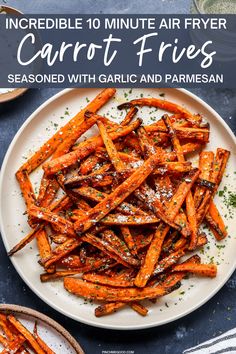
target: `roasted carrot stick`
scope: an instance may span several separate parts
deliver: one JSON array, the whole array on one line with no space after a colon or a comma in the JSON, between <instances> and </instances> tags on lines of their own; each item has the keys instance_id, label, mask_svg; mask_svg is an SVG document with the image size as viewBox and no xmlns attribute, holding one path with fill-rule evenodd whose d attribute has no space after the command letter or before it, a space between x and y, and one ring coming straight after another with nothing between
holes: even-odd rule
<instances>
[{"instance_id":1,"label":"roasted carrot stick","mask_svg":"<svg viewBox=\"0 0 236 354\"><path fill-rule=\"evenodd\" d=\"M142 98L138 99L135 99L130 101L130 105L126 103L117 107L120 109L124 108L122 107L135 106L145 106L156 107L172 113L182 114L183 117L190 120L190 122L196 122L196 120L200 118L199 117L193 115L183 107L176 104L172 102L166 100L155 98Z\"/></svg>"},{"instance_id":2,"label":"roasted carrot stick","mask_svg":"<svg viewBox=\"0 0 236 354\"><path fill-rule=\"evenodd\" d=\"M12 325L16 326L15 327L27 341L30 344L37 354L45 354L45 352L40 346L37 342L32 334L17 320L16 319L13 315L9 315L8 318L8 319Z\"/></svg>"},{"instance_id":3,"label":"roasted carrot stick","mask_svg":"<svg viewBox=\"0 0 236 354\"><path fill-rule=\"evenodd\" d=\"M105 230L101 233L102 237L102 239L110 244L116 248L125 255L131 256L129 255L131 255L129 250L125 242L118 237L113 230L112 230L106 229L108 230Z\"/></svg>"},{"instance_id":4,"label":"roasted carrot stick","mask_svg":"<svg viewBox=\"0 0 236 354\"><path fill-rule=\"evenodd\" d=\"M228 160L230 155L230 152L226 150L222 149L217 149L217 150L213 165L213 169L211 175L211 182L215 183L215 186L213 190L207 190L197 211L197 217L198 225L200 225L208 211L210 206L210 202L211 202L221 182L226 166Z\"/></svg>"},{"instance_id":5,"label":"roasted carrot stick","mask_svg":"<svg viewBox=\"0 0 236 354\"><path fill-rule=\"evenodd\" d=\"M137 249L134 238L133 237L129 228L122 225L120 229L125 242L127 245L131 253L135 256L137 255Z\"/></svg>"},{"instance_id":6,"label":"roasted carrot stick","mask_svg":"<svg viewBox=\"0 0 236 354\"><path fill-rule=\"evenodd\" d=\"M77 193L84 197L96 202L101 202L104 198L108 196L109 195L96 189L91 187L81 187L79 188L73 189L73 192ZM127 202L122 202L116 209L117 211L126 215L148 215L146 212L135 206Z\"/></svg>"},{"instance_id":7,"label":"roasted carrot stick","mask_svg":"<svg viewBox=\"0 0 236 354\"><path fill-rule=\"evenodd\" d=\"M70 278L64 278L64 286L66 290L76 295L85 297L89 299L104 300L108 302L115 302L113 301L124 302L136 301L158 297L166 295L174 290L180 286L178 282L171 286L165 285L167 286L146 287L142 289L134 288L127 288L123 289L115 288L104 286L98 286L92 283L86 282L80 279Z\"/></svg>"},{"instance_id":8,"label":"roasted carrot stick","mask_svg":"<svg viewBox=\"0 0 236 354\"><path fill-rule=\"evenodd\" d=\"M103 146L103 139L99 136L97 137L93 137L81 143L80 144L77 149L71 152L46 163L43 166L44 170L47 175L54 174L72 165L76 162L86 157L93 152L94 152L97 147ZM111 132L110 135L112 140L118 139L120 137L127 135L134 130L141 124L141 120L139 118L128 126L125 126L121 128L117 128L116 130Z\"/></svg>"},{"instance_id":9,"label":"roasted carrot stick","mask_svg":"<svg viewBox=\"0 0 236 354\"><path fill-rule=\"evenodd\" d=\"M180 271L180 272L185 271L193 273L197 275L209 277L215 277L217 273L217 269L216 265L212 264L194 264L191 262L186 262L186 263L175 265L171 270L175 272Z\"/></svg>"},{"instance_id":10,"label":"roasted carrot stick","mask_svg":"<svg viewBox=\"0 0 236 354\"><path fill-rule=\"evenodd\" d=\"M30 180L29 177L27 170L20 170L16 173L16 177L20 185L21 190L26 204L27 209L28 209L34 204L36 200L32 185Z\"/></svg>"},{"instance_id":11,"label":"roasted carrot stick","mask_svg":"<svg viewBox=\"0 0 236 354\"><path fill-rule=\"evenodd\" d=\"M163 224L160 224L155 233L151 243L146 254L144 262L141 266L141 267L135 279L134 284L138 287L145 287L145 286L152 274L155 266L158 261L161 251L164 240L164 239L170 228L170 227L162 223Z\"/></svg>"},{"instance_id":12,"label":"roasted carrot stick","mask_svg":"<svg viewBox=\"0 0 236 354\"><path fill-rule=\"evenodd\" d=\"M138 302L132 302L128 305L139 314L142 316L146 316L148 312L148 309L142 305Z\"/></svg>"},{"instance_id":13,"label":"roasted carrot stick","mask_svg":"<svg viewBox=\"0 0 236 354\"><path fill-rule=\"evenodd\" d=\"M50 211L43 208L39 208L35 206L32 206L29 211L29 214L37 219L46 221L52 224L53 225L54 223L59 231L60 229L60 233L73 237L75 236L73 225L70 221L62 217L55 213Z\"/></svg>"},{"instance_id":14,"label":"roasted carrot stick","mask_svg":"<svg viewBox=\"0 0 236 354\"><path fill-rule=\"evenodd\" d=\"M99 161L99 157L95 155L90 155L81 163L80 168L80 173L81 175L85 175L91 172L97 164Z\"/></svg>"},{"instance_id":15,"label":"roasted carrot stick","mask_svg":"<svg viewBox=\"0 0 236 354\"><path fill-rule=\"evenodd\" d=\"M223 220L216 206L213 201L210 204L209 209L207 213L205 218L211 229L211 230L216 238L217 240L221 240L225 238L227 235L227 230Z\"/></svg>"},{"instance_id":16,"label":"roasted carrot stick","mask_svg":"<svg viewBox=\"0 0 236 354\"><path fill-rule=\"evenodd\" d=\"M127 267L133 266L137 266L139 265L139 261L131 256L119 251L117 248L105 241L91 234L87 233L81 237L82 241L90 243L92 245L100 250L111 258L122 264Z\"/></svg>"},{"instance_id":17,"label":"roasted carrot stick","mask_svg":"<svg viewBox=\"0 0 236 354\"><path fill-rule=\"evenodd\" d=\"M111 302L98 306L95 310L95 316L97 317L101 317L107 315L108 315L117 311L117 310L122 308L126 306L127 304L128 303L120 302Z\"/></svg>"},{"instance_id":18,"label":"roasted carrot stick","mask_svg":"<svg viewBox=\"0 0 236 354\"><path fill-rule=\"evenodd\" d=\"M95 273L87 273L82 276L82 279L94 283L98 284L107 285L115 287L132 287L133 285L133 281L131 280L123 280L116 276L110 277L104 275L100 275Z\"/></svg>"},{"instance_id":19,"label":"roasted carrot stick","mask_svg":"<svg viewBox=\"0 0 236 354\"><path fill-rule=\"evenodd\" d=\"M175 252L169 253L171 254L161 260L157 265L153 273L153 275L155 275L162 272L176 263L185 253L184 249L180 249Z\"/></svg>"},{"instance_id":20,"label":"roasted carrot stick","mask_svg":"<svg viewBox=\"0 0 236 354\"><path fill-rule=\"evenodd\" d=\"M152 217L151 215L134 215L114 214L109 214L102 219L101 222L104 225L112 225L110 226L116 225L133 226L150 224L157 223L161 220L155 217L156 216Z\"/></svg>"},{"instance_id":21,"label":"roasted carrot stick","mask_svg":"<svg viewBox=\"0 0 236 354\"><path fill-rule=\"evenodd\" d=\"M52 251L51 255L46 258L40 260L39 263L45 267L47 268L65 256L69 253L76 248L81 245L82 241L77 239L69 239L64 243L62 244L57 247Z\"/></svg>"},{"instance_id":22,"label":"roasted carrot stick","mask_svg":"<svg viewBox=\"0 0 236 354\"><path fill-rule=\"evenodd\" d=\"M39 336L37 328L37 322L35 322L33 334L34 334L34 337L40 346L45 352L47 354L57 354L54 351L49 348L47 344L43 341L41 337Z\"/></svg>"},{"instance_id":23,"label":"roasted carrot stick","mask_svg":"<svg viewBox=\"0 0 236 354\"><path fill-rule=\"evenodd\" d=\"M200 173L199 177L205 180L210 180L210 176L213 164L214 158L214 153L211 151L204 151L200 153L199 160L199 168L201 172ZM203 195L206 190L207 189L201 186L197 186L194 194L194 198L195 208L198 208L202 199Z\"/></svg>"},{"instance_id":24,"label":"roasted carrot stick","mask_svg":"<svg viewBox=\"0 0 236 354\"><path fill-rule=\"evenodd\" d=\"M51 246L46 232L44 228L37 232L36 241L37 239L37 245L39 252L40 258L47 258L51 253ZM52 273L55 271L55 267L53 266L50 267L45 269L47 273Z\"/></svg>"},{"instance_id":25,"label":"roasted carrot stick","mask_svg":"<svg viewBox=\"0 0 236 354\"><path fill-rule=\"evenodd\" d=\"M116 90L113 88L109 88L105 89L100 93L81 111L73 118L63 127L46 142L24 165L20 168L22 171L25 170L30 173L34 170L48 158L49 158L61 143L64 137L70 134L74 127L84 119L84 113L88 110L92 112L96 112L99 109L114 95Z\"/></svg>"},{"instance_id":26,"label":"roasted carrot stick","mask_svg":"<svg viewBox=\"0 0 236 354\"><path fill-rule=\"evenodd\" d=\"M189 249L193 250L196 247L198 234L197 221L196 213L193 196L192 195L191 191L190 189L186 197L186 207L187 217L190 229L191 229L191 239L189 247ZM163 118L164 121L170 134L172 143L178 159L178 161L183 162L185 161L185 159L182 148L180 144L179 139L177 136L175 129L174 129L170 119L167 115L164 115Z\"/></svg>"},{"instance_id":27,"label":"roasted carrot stick","mask_svg":"<svg viewBox=\"0 0 236 354\"><path fill-rule=\"evenodd\" d=\"M21 336L17 336L13 341L7 341L7 344L5 348L1 353L5 354L10 353L23 353L21 352L25 349L21 347L23 346L21 345L25 342L25 338Z\"/></svg>"},{"instance_id":28,"label":"roasted carrot stick","mask_svg":"<svg viewBox=\"0 0 236 354\"><path fill-rule=\"evenodd\" d=\"M87 213L86 217L82 218L75 223L75 229L77 233L85 232L87 230L94 224L100 220L107 215L110 211L114 209L124 201L133 191L139 187L142 183L155 168L159 160L159 156L153 155L140 167L128 178L121 184L109 195L102 201L93 208Z\"/></svg>"}]
</instances>

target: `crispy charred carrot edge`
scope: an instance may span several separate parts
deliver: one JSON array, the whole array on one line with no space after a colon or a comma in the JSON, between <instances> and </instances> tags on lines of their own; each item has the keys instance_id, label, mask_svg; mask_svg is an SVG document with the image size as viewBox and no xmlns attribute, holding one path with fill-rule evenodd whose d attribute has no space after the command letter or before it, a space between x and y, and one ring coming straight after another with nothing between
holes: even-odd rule
<instances>
[{"instance_id":1,"label":"crispy charred carrot edge","mask_svg":"<svg viewBox=\"0 0 236 354\"><path fill-rule=\"evenodd\" d=\"M204 151L200 153L199 160L199 167L200 171L201 171L199 176L200 178L205 180L210 181L210 176L212 169L214 158L214 153L211 151ZM204 193L206 190L207 189L201 186L197 186L195 190L194 197L194 199L195 207L198 208L200 204L203 197Z\"/></svg>"},{"instance_id":2,"label":"crispy charred carrot edge","mask_svg":"<svg viewBox=\"0 0 236 354\"><path fill-rule=\"evenodd\" d=\"M127 304L123 302L113 302L105 304L98 306L95 310L95 315L96 317L100 317L111 314L122 308L126 306Z\"/></svg>"}]
</instances>

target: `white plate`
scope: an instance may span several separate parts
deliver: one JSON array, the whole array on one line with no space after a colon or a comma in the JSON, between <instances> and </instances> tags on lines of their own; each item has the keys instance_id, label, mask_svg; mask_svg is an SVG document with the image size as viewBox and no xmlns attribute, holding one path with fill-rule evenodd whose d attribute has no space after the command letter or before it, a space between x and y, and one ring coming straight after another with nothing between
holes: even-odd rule
<instances>
[{"instance_id":1,"label":"white plate","mask_svg":"<svg viewBox=\"0 0 236 354\"><path fill-rule=\"evenodd\" d=\"M0 306L0 313L4 312L6 314L12 314L32 333L33 333L35 322L37 322L37 328L39 336L43 339L48 346L56 353L71 354L84 354L84 352L76 340L70 335L68 331L56 322L47 316L39 312L29 308L16 305L2 304ZM0 343L1 351L2 349L1 345Z\"/></svg>"},{"instance_id":2,"label":"white plate","mask_svg":"<svg viewBox=\"0 0 236 354\"><path fill-rule=\"evenodd\" d=\"M31 289L43 300L52 307L67 316L84 323L100 327L115 329L138 329L156 326L175 320L191 312L205 303L223 286L235 269L236 263L235 251L236 247L235 224L235 214L227 222L230 237L220 243L223 247L219 250L215 245L214 237L210 236L210 250L205 245L205 254L201 254L202 259L209 262L212 256L215 262L220 262L218 269L218 275L215 279L197 278L191 278L185 281L180 289L161 299L155 304L148 303L149 311L148 317L141 317L128 308L119 311L115 314L100 318L94 316L94 304L84 304L84 300L66 292L61 281L42 284L39 279L39 274L43 271L37 262L37 250L34 242L11 258L16 270ZM27 120L16 135L7 152L2 168L0 187L0 219L3 241L8 251L30 230L27 223L27 217L23 215L25 207L19 188L14 176L15 172L30 154L38 148L58 127L62 125L82 107L86 105L87 100L95 97L101 89L71 89L62 91L41 105ZM111 118L116 115L116 109L110 108L131 98L140 97L140 92L145 96L155 96L159 97L159 93L165 92L165 98L184 106L194 113L200 112L211 123L211 142L207 148L215 151L216 147L224 147L232 152L227 169L228 177L224 178L221 188L226 184L235 191L236 185L235 181L236 161L235 157L236 151L235 137L228 127L217 113L199 98L185 90L179 89L133 89L131 93L126 89L118 89L115 98L100 111L111 113L107 116ZM154 115L161 116L163 112L159 110L153 114L148 114L154 109L142 108L139 113L146 123L151 123ZM216 202L223 215L226 211L221 199L217 197ZM38 170L32 175L32 180L37 183L42 172ZM70 116L64 114L68 108ZM118 112L117 116L121 118L122 113Z\"/></svg>"}]
</instances>

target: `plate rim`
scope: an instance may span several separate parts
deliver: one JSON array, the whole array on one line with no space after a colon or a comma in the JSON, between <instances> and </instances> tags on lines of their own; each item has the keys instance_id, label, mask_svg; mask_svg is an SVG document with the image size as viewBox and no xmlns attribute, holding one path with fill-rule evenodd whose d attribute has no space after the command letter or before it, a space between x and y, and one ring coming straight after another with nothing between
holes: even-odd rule
<instances>
[{"instance_id":1,"label":"plate rim","mask_svg":"<svg viewBox=\"0 0 236 354\"><path fill-rule=\"evenodd\" d=\"M45 323L55 330L67 340L67 341L78 354L85 354L85 353L76 339L61 325L56 321L50 317L34 309L27 307L19 305L13 304L0 304L0 311L8 312L8 311L33 317Z\"/></svg>"},{"instance_id":2,"label":"plate rim","mask_svg":"<svg viewBox=\"0 0 236 354\"><path fill-rule=\"evenodd\" d=\"M114 325L96 322L96 318L93 320L81 319L58 306L50 300L41 295L40 291L32 284L31 284L18 267L17 260L13 257L9 257L15 269L22 279L36 295L48 305L55 310L72 319L85 324L99 328L114 330L141 330L160 326L177 320L195 311L209 301L226 283L236 269L236 258L230 269L226 278L201 301L189 309L180 313L180 314L171 316L167 319L163 320L158 323L153 322L149 324L140 324L128 326L120 325ZM55 100L71 91L83 89L91 89L89 88L66 88L53 95L44 102L33 112L30 115L25 121L15 135L7 150L7 151L3 160L0 176L0 198L1 198L3 187L3 178L5 169L6 169L9 157L16 142L21 133L25 128L37 115L37 114ZM236 137L231 129L219 114L217 111L195 94L184 88L165 88L184 93L187 96L194 100L210 112L216 120L220 122L231 137L236 148ZM7 253L7 247L5 240L7 239L6 234L3 230L3 221L1 209L0 210L0 230L2 235L2 239ZM162 88L154 88L158 90Z\"/></svg>"}]
</instances>

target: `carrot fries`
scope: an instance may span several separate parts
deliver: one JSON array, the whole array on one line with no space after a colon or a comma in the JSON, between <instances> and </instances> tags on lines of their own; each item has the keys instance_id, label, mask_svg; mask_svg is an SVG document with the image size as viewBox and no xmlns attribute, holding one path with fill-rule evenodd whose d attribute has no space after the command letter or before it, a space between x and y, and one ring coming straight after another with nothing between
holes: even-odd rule
<instances>
[{"instance_id":1,"label":"carrot fries","mask_svg":"<svg viewBox=\"0 0 236 354\"><path fill-rule=\"evenodd\" d=\"M111 314L127 306L141 316L148 315L148 308L142 304L143 299L154 301L160 297L165 296L179 288L182 280L188 276L208 277L213 278L217 276L217 265L202 263L200 257L190 253L200 250L209 241L201 228L202 223L207 223L217 242L227 237L227 228L214 201L214 197L224 175L230 152L222 148L212 151L203 150L210 139L210 127L199 114L194 114L182 106L164 99L152 97L134 99L119 106L117 112L113 106L113 116L121 117L119 110L127 109L120 122L111 120L108 114L100 114L99 110L115 95L115 89L105 89L53 136L20 167L16 174L27 209L28 218L32 231L27 235L9 252L10 257L21 250L35 238L38 249L39 263L44 269L40 277L41 282L64 281L64 289L77 296L103 302L95 309L95 316L99 317ZM10 323L19 332L11 341L13 348L19 348L27 341L36 352L52 352L38 335L36 326L33 334L28 333L17 320L10 315L6 322L0 322L2 328ZM150 125L143 125L139 112L142 105L167 112ZM40 166L44 170L38 197L37 198L30 181L30 173ZM77 140L93 126L97 127L98 133L83 140ZM199 164L193 164L189 159L189 154L194 154ZM8 339L0 338L1 342L5 348L10 348ZM60 190L64 196L59 200L56 193Z\"/></svg>"}]
</instances>

